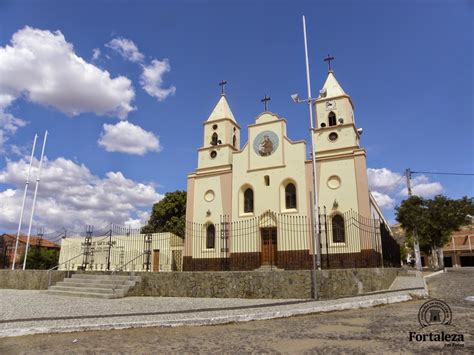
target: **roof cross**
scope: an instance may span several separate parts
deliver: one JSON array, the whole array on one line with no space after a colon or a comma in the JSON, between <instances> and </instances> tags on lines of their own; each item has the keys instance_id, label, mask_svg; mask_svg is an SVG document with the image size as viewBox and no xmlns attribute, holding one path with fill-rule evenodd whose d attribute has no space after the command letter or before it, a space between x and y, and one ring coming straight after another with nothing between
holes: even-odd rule
<instances>
[{"instance_id":1,"label":"roof cross","mask_svg":"<svg viewBox=\"0 0 474 355\"><path fill-rule=\"evenodd\" d=\"M264 111L266 112L268 108L268 101L272 100L271 99L270 97L267 97L266 93L263 99L260 99L262 100L260 101L264 103Z\"/></svg>"},{"instance_id":2,"label":"roof cross","mask_svg":"<svg viewBox=\"0 0 474 355\"><path fill-rule=\"evenodd\" d=\"M332 71L331 65L331 61L335 59L333 56L331 56L328 54L326 58L323 60L326 62L328 62L328 71Z\"/></svg>"},{"instance_id":3,"label":"roof cross","mask_svg":"<svg viewBox=\"0 0 474 355\"><path fill-rule=\"evenodd\" d=\"M224 92L225 86L227 83L227 81L223 80L219 83L219 86L221 86L221 95L225 95L225 90Z\"/></svg>"}]
</instances>

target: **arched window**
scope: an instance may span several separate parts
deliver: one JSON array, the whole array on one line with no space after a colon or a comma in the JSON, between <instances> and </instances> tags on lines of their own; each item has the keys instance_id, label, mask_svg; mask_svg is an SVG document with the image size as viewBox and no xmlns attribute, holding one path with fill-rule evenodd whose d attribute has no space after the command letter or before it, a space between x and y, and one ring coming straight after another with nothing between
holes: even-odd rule
<instances>
[{"instance_id":1,"label":"arched window","mask_svg":"<svg viewBox=\"0 0 474 355\"><path fill-rule=\"evenodd\" d=\"M332 217L333 241L335 243L344 243L345 241L345 230L344 219L341 215L337 214Z\"/></svg>"},{"instance_id":2,"label":"arched window","mask_svg":"<svg viewBox=\"0 0 474 355\"><path fill-rule=\"evenodd\" d=\"M254 212L254 196L253 191L251 188L247 188L244 192L244 213L250 213Z\"/></svg>"},{"instance_id":3,"label":"arched window","mask_svg":"<svg viewBox=\"0 0 474 355\"><path fill-rule=\"evenodd\" d=\"M213 224L209 224L207 227L206 232L206 248L209 249L214 249L215 247L215 227Z\"/></svg>"},{"instance_id":4,"label":"arched window","mask_svg":"<svg viewBox=\"0 0 474 355\"><path fill-rule=\"evenodd\" d=\"M331 111L328 116L329 124L329 126L335 126L337 124L336 120L336 116L334 112Z\"/></svg>"},{"instance_id":5,"label":"arched window","mask_svg":"<svg viewBox=\"0 0 474 355\"><path fill-rule=\"evenodd\" d=\"M237 139L235 134L233 137L233 147L236 147Z\"/></svg>"},{"instance_id":6,"label":"arched window","mask_svg":"<svg viewBox=\"0 0 474 355\"><path fill-rule=\"evenodd\" d=\"M209 143L213 146L217 145L218 143L218 134L214 132L212 135L211 142Z\"/></svg>"},{"instance_id":7,"label":"arched window","mask_svg":"<svg viewBox=\"0 0 474 355\"><path fill-rule=\"evenodd\" d=\"M285 190L285 203L286 209L296 209L297 207L296 188L294 184L290 183L286 185Z\"/></svg>"}]
</instances>

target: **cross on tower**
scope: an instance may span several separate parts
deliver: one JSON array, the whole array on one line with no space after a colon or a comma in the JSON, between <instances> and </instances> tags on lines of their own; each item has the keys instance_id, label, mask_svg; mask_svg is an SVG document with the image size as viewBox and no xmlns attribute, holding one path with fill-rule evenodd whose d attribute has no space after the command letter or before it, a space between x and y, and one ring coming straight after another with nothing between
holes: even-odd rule
<instances>
[{"instance_id":1,"label":"cross on tower","mask_svg":"<svg viewBox=\"0 0 474 355\"><path fill-rule=\"evenodd\" d=\"M221 86L221 95L225 95L224 88L225 90L225 86L227 83L227 81L223 80L219 83L219 86Z\"/></svg>"},{"instance_id":2,"label":"cross on tower","mask_svg":"<svg viewBox=\"0 0 474 355\"><path fill-rule=\"evenodd\" d=\"M331 65L331 61L335 59L333 56L331 56L328 54L326 58L323 60L326 62L328 62L328 70L330 71L332 70Z\"/></svg>"},{"instance_id":3,"label":"cross on tower","mask_svg":"<svg viewBox=\"0 0 474 355\"><path fill-rule=\"evenodd\" d=\"M270 97L267 97L266 93L263 99L261 99L261 102L265 103L264 104L264 110L266 113L268 106L268 101L272 100L271 99Z\"/></svg>"}]
</instances>

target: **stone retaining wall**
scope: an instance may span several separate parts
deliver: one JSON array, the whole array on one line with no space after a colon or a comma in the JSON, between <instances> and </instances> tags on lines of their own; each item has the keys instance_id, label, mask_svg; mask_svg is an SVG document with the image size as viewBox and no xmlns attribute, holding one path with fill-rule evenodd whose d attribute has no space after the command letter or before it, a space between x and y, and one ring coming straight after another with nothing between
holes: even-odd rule
<instances>
[{"instance_id":1,"label":"stone retaining wall","mask_svg":"<svg viewBox=\"0 0 474 355\"><path fill-rule=\"evenodd\" d=\"M18 270L0 269L0 289L19 289L40 290L44 290L48 288L48 275L47 270ZM63 280L67 276L67 271L52 271L51 276L52 284ZM70 272L72 275L74 272Z\"/></svg>"},{"instance_id":2,"label":"stone retaining wall","mask_svg":"<svg viewBox=\"0 0 474 355\"><path fill-rule=\"evenodd\" d=\"M142 280L138 285L129 292L129 296L197 297L238 298L261 298L306 299L312 297L312 282L311 271L302 270L298 271L228 272L136 272L135 276L141 276ZM368 268L362 269L325 270L317 272L320 299L328 299L359 295L364 293L388 289L397 275L407 275L405 270L394 268ZM47 272L40 270L0 270L0 288L29 289L47 289L48 279ZM53 284L64 279L66 271L53 271L52 276Z\"/></svg>"}]
</instances>

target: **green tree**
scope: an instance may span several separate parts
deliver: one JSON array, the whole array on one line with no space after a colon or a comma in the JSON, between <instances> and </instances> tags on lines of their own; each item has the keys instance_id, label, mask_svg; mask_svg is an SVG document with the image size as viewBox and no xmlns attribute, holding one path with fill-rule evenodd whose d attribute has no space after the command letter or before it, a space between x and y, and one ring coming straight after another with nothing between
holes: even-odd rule
<instances>
[{"instance_id":1,"label":"green tree","mask_svg":"<svg viewBox=\"0 0 474 355\"><path fill-rule=\"evenodd\" d=\"M53 249L41 248L37 246L32 246L28 251L28 255L26 265L26 269L33 269L40 270L49 269L57 265L59 261L59 250ZM23 257L19 260L23 260Z\"/></svg>"},{"instance_id":2,"label":"green tree","mask_svg":"<svg viewBox=\"0 0 474 355\"><path fill-rule=\"evenodd\" d=\"M417 196L413 196L403 201L399 207L396 207L396 219L406 231L408 240L413 244L413 235L416 229L421 249L432 256L432 262L434 267L438 267L438 256L436 251L438 248L442 262L442 248L449 240L452 233L470 222L466 215L474 215L474 204L472 198L464 197L458 200L450 199L442 195L438 195L431 199L424 199Z\"/></svg>"},{"instance_id":3,"label":"green tree","mask_svg":"<svg viewBox=\"0 0 474 355\"><path fill-rule=\"evenodd\" d=\"M177 191L166 193L164 198L153 206L151 214L147 225L142 228L142 233L153 233L170 232L184 238L185 232L186 199L186 191L175 190Z\"/></svg>"}]
</instances>

